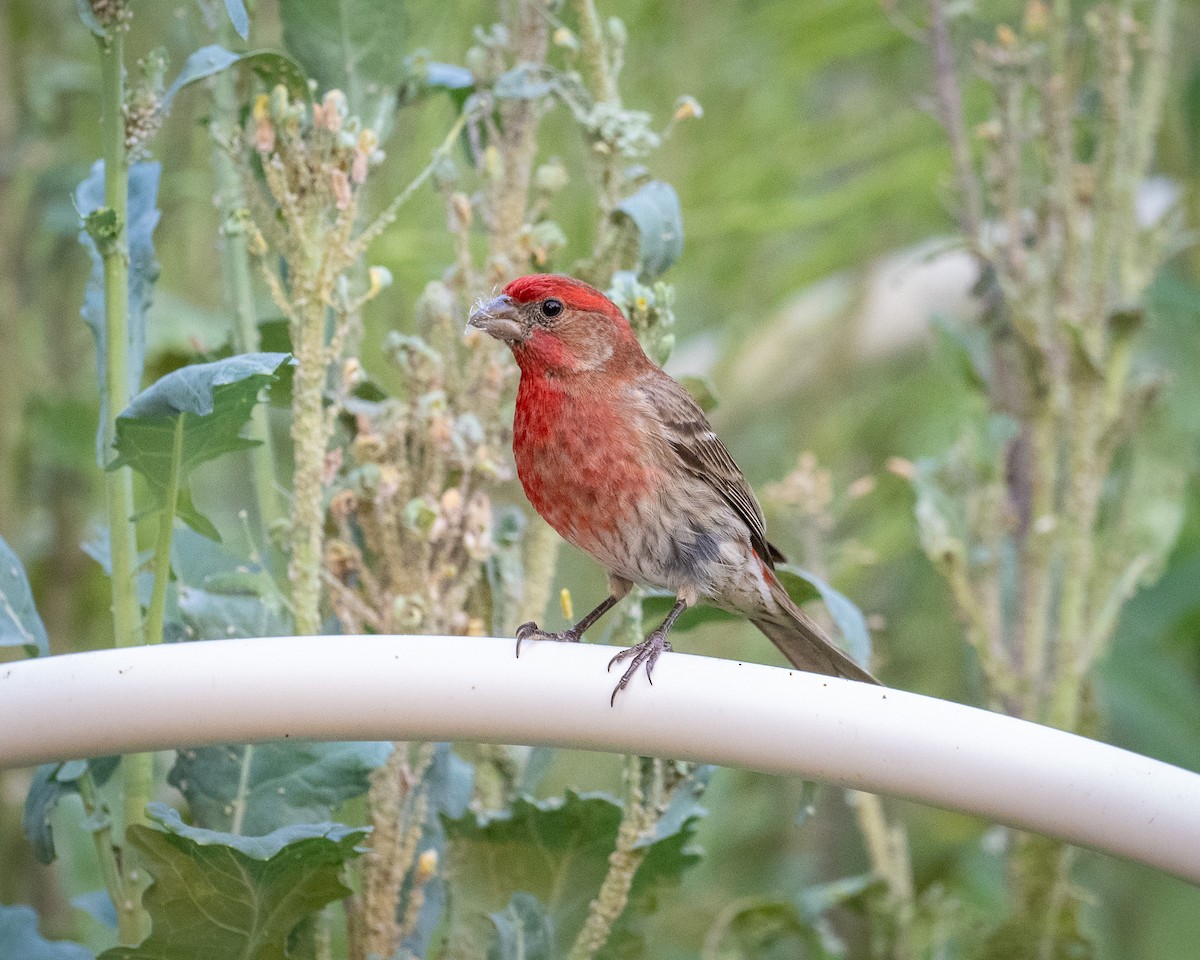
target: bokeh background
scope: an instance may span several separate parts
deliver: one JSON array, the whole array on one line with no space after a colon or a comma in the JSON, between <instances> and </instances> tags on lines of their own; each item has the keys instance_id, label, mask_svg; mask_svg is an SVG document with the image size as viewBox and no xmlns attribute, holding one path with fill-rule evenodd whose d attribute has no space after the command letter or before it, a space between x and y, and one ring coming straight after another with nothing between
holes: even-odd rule
<instances>
[{"instance_id":1,"label":"bokeh background","mask_svg":"<svg viewBox=\"0 0 1200 960\"><path fill-rule=\"evenodd\" d=\"M692 94L704 108L702 120L680 125L652 161L654 174L675 185L683 205L686 251L669 276L677 291L678 343L669 370L706 373L720 398L713 422L757 488L781 480L808 450L831 472L838 509L828 539L830 575L873 618L878 672L892 685L967 702L980 702L980 681L943 585L918 546L910 487L887 466L937 453L952 444L974 399L933 321L970 315L971 266L954 245L946 144L925 103L930 89L929 55L871 0L648 2L606 0L601 12L623 18L631 35L622 86L627 105L650 111L663 126L679 94ZM0 532L27 561L55 653L109 645L108 589L98 566L78 549L100 507L93 443L96 418L94 348L78 313L87 269L70 192L99 152L94 42L80 26L72 0L5 0L0 6ZM708 855L664 904L653 934L664 958L695 956L712 917L736 899L786 893L806 883L860 872L867 863L841 791L821 789L816 817L794 826L805 800L800 783L725 770L714 777L699 838ZM1101 667L1096 702L1099 735L1114 743L1200 771L1200 484L1192 481L1182 534L1162 578L1127 606L1112 654ZM211 142L203 122L204 98L184 94L154 145L164 167L156 245L162 271L151 317L148 379L225 339L228 325L220 284ZM1084 919L1104 958L1192 959L1200 942L1200 891L1153 872L1089 853L1079 874L1096 896ZM1195 449L1200 429L1200 253L1192 246L1177 255L1153 286L1141 361L1168 371L1164 413ZM442 205L430 190L375 244L371 259L390 268L396 282L366 309L363 354L371 375L388 381L378 348L388 330L410 328L415 297L452 257ZM71 934L81 922L68 897L96 885L81 835L60 840L63 859L51 870L31 862L18 826L26 778L15 772L0 777L0 903L37 903L51 932ZM892 807L908 826L918 884L943 887L982 909L999 902L991 827L969 818L900 803ZM1200 4L1182 3L1158 166L1162 190L1200 211ZM460 61L474 25L492 19L488 3L410 0L396 6L410 27L406 53L423 47L434 60ZM435 98L403 114L373 196L379 204L422 168L453 117L450 103ZM155 37L176 65L212 35L198 8L188 2L139 3L131 60ZM776 653L753 629L724 624L690 631L679 645L690 651L776 662ZM618 782L617 759L572 754L559 761L543 788L605 788ZM590 249L594 206L585 183L567 189L556 215L571 242L564 264ZM564 549L559 578L585 610L604 590L599 571L585 558ZM219 516L241 474L222 467L197 478L197 501ZM583 149L565 116L549 117L544 152L577 157ZM263 0L254 16L261 46L279 37L273 3ZM789 553L799 553L804 531L770 516L773 538ZM977 29L1020 14L1019 4L979 3Z\"/></svg>"}]
</instances>

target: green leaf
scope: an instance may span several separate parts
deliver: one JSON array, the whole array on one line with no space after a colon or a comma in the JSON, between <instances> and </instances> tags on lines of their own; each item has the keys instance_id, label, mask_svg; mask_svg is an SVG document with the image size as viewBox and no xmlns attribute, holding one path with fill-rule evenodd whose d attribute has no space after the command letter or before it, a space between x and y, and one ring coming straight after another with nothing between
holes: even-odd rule
<instances>
[{"instance_id":1,"label":"green leaf","mask_svg":"<svg viewBox=\"0 0 1200 960\"><path fill-rule=\"evenodd\" d=\"M41 765L35 772L26 796L22 819L22 829L32 847L35 857L41 863L50 865L56 858L52 826L52 818L61 799L68 794L78 792L77 781L89 768L97 785L102 786L118 768L120 757L110 756L83 761L79 760Z\"/></svg>"},{"instance_id":2,"label":"green leaf","mask_svg":"<svg viewBox=\"0 0 1200 960\"><path fill-rule=\"evenodd\" d=\"M94 960L94 954L80 944L67 941L50 941L43 938L38 929L38 916L33 908L21 905L12 906L0 905L0 958L7 960Z\"/></svg>"},{"instance_id":3,"label":"green leaf","mask_svg":"<svg viewBox=\"0 0 1200 960\"><path fill-rule=\"evenodd\" d=\"M158 163L133 163L128 174L128 222L126 226L129 276L129 302L127 332L127 370L130 395L136 392L140 386L145 359L146 315L160 268L154 256L152 236L161 214L155 205L162 166ZM95 161L87 178L75 190L75 205L86 226L79 232L79 241L88 251L91 262L91 273L85 290L82 314L95 339L98 377L100 388L100 425L96 439L97 463L103 467L107 458L103 445L104 426L108 418L108 400L105 374L107 359L103 261L96 240L88 229L89 217L112 215L105 209L104 162Z\"/></svg>"},{"instance_id":4,"label":"green leaf","mask_svg":"<svg viewBox=\"0 0 1200 960\"><path fill-rule=\"evenodd\" d=\"M143 898L152 922L152 934L138 947L117 947L103 953L100 960L193 960L201 943L206 956L243 958L247 960L286 960L288 936L306 918L329 903L352 893L343 880L345 863L359 854L358 846L369 831L331 823L286 826L264 837L248 838L187 826L175 811L157 802L148 806L148 814L162 829L134 825L127 833L132 844L141 852L154 882Z\"/></svg>"},{"instance_id":5,"label":"green leaf","mask_svg":"<svg viewBox=\"0 0 1200 960\"><path fill-rule=\"evenodd\" d=\"M825 604L830 615L842 634L846 651L861 666L869 669L872 650L870 633L865 617L859 608L843 594L815 575L794 565L783 564L776 568L776 574L793 600L799 605L811 598L811 591L815 590Z\"/></svg>"},{"instance_id":6,"label":"green leaf","mask_svg":"<svg viewBox=\"0 0 1200 960\"><path fill-rule=\"evenodd\" d=\"M251 593L235 594L213 592L181 584L178 591L178 606L189 640L206 640L248 637L286 636L292 632L292 624L281 604L274 599Z\"/></svg>"},{"instance_id":7,"label":"green leaf","mask_svg":"<svg viewBox=\"0 0 1200 960\"><path fill-rule=\"evenodd\" d=\"M718 407L718 400L714 386L707 377L700 375L686 375L677 378L678 382L682 385L705 413L709 413Z\"/></svg>"},{"instance_id":8,"label":"green leaf","mask_svg":"<svg viewBox=\"0 0 1200 960\"><path fill-rule=\"evenodd\" d=\"M978 323L956 322L940 314L934 314L931 318L931 323L942 349L962 372L964 380L979 390L986 390L993 377L990 336L987 330Z\"/></svg>"},{"instance_id":9,"label":"green leaf","mask_svg":"<svg viewBox=\"0 0 1200 960\"><path fill-rule=\"evenodd\" d=\"M1193 68L1185 86L1182 101L1184 117L1184 139L1188 149L1192 170L1200 163L1200 63Z\"/></svg>"},{"instance_id":10,"label":"green leaf","mask_svg":"<svg viewBox=\"0 0 1200 960\"><path fill-rule=\"evenodd\" d=\"M0 646L22 646L28 656L49 655L48 635L36 608L25 569L19 558L4 539L0 536Z\"/></svg>"},{"instance_id":11,"label":"green leaf","mask_svg":"<svg viewBox=\"0 0 1200 960\"><path fill-rule=\"evenodd\" d=\"M405 41L404 6L391 0L279 0L284 45L323 90L340 89L346 96L351 112L359 116L364 126L374 129L382 142L390 131L399 88L405 72L403 57L399 55Z\"/></svg>"},{"instance_id":12,"label":"green leaf","mask_svg":"<svg viewBox=\"0 0 1200 960\"><path fill-rule=\"evenodd\" d=\"M370 773L384 762L392 749L387 742L305 743L288 740L249 746L220 746L180 751L167 779L186 797L196 825L215 830L231 830L236 808L242 808L240 833L256 837L286 825L329 820L337 806L368 791Z\"/></svg>"},{"instance_id":13,"label":"green leaf","mask_svg":"<svg viewBox=\"0 0 1200 960\"><path fill-rule=\"evenodd\" d=\"M192 505L187 484L188 475L198 466L225 453L255 446L257 442L240 436L262 389L275 380L282 366L292 361L284 354L260 353L239 355L210 363L190 365L168 374L137 395L117 419L115 447L118 455L108 466L109 470L128 465L145 477L159 509L163 508L172 468L176 423L180 416L185 417L180 475L179 516L200 533L211 536L216 532Z\"/></svg>"},{"instance_id":14,"label":"green leaf","mask_svg":"<svg viewBox=\"0 0 1200 960\"><path fill-rule=\"evenodd\" d=\"M584 921L590 903L605 877L622 815L621 804L603 794L580 794L570 790L563 797L535 800L522 796L515 799L508 810L480 815L470 811L458 818L445 818L449 850L449 872L454 879L451 919L480 945L491 941L491 925L486 919L489 914L504 910L515 892L524 891L537 897L553 920L555 933L554 956L565 956Z\"/></svg>"},{"instance_id":15,"label":"green leaf","mask_svg":"<svg viewBox=\"0 0 1200 960\"><path fill-rule=\"evenodd\" d=\"M568 790L563 797L536 800L520 795L507 810L481 815L470 812L458 818L445 817L449 849L449 875L453 877L452 921L479 945L489 942L492 934L484 918L507 908L517 891L537 897L553 925L554 947L551 956L566 956L606 875L622 817L622 806L605 794L581 794ZM629 905L619 927L626 931L647 916L663 883L676 880L700 855L690 844L698 821L705 811L696 802L712 768L699 766L677 789L655 828L640 842L647 852L632 881Z\"/></svg>"},{"instance_id":16,"label":"green leaf","mask_svg":"<svg viewBox=\"0 0 1200 960\"><path fill-rule=\"evenodd\" d=\"M496 929L496 938L487 951L487 960L553 960L558 955L552 949L554 938L554 926L545 909L534 895L523 892L516 892L504 910L491 913L489 917Z\"/></svg>"},{"instance_id":17,"label":"green leaf","mask_svg":"<svg viewBox=\"0 0 1200 960\"><path fill-rule=\"evenodd\" d=\"M680 616L672 630L673 633L684 632L706 624L738 621L745 619L739 615L702 603L688 609ZM658 590L646 590L641 602L643 617L648 626L652 624L656 626L664 619L674 606L676 599L675 595L668 591Z\"/></svg>"},{"instance_id":18,"label":"green leaf","mask_svg":"<svg viewBox=\"0 0 1200 960\"><path fill-rule=\"evenodd\" d=\"M309 93L303 70L294 60L284 54L275 51L261 50L238 54L214 43L201 48L190 55L180 73L165 92L162 101L162 108L164 112L169 110L175 96L186 86L237 65L250 69L260 76L266 85L283 84L295 98L308 99Z\"/></svg>"},{"instance_id":19,"label":"green leaf","mask_svg":"<svg viewBox=\"0 0 1200 960\"><path fill-rule=\"evenodd\" d=\"M684 235L679 197L673 187L662 181L653 180L647 183L630 196L618 203L614 216L628 218L637 229L638 241L639 276L642 282L650 282L667 271L682 255Z\"/></svg>"},{"instance_id":20,"label":"green leaf","mask_svg":"<svg viewBox=\"0 0 1200 960\"><path fill-rule=\"evenodd\" d=\"M231 23L242 40L247 40L249 35L250 23L248 14L243 0L225 0L225 7Z\"/></svg>"},{"instance_id":21,"label":"green leaf","mask_svg":"<svg viewBox=\"0 0 1200 960\"><path fill-rule=\"evenodd\" d=\"M715 955L725 960L790 960L801 957L811 960L832 960L837 955L827 950L820 933L815 926L800 915L795 906L785 901L760 900L751 902L731 915L723 914L720 926L709 932L705 942L716 945Z\"/></svg>"}]
</instances>

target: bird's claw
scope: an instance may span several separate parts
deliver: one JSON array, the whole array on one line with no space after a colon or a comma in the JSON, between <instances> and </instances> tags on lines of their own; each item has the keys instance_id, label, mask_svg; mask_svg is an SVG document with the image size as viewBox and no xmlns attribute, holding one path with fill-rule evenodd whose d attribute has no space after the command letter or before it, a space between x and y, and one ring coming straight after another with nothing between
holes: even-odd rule
<instances>
[{"instance_id":1,"label":"bird's claw","mask_svg":"<svg viewBox=\"0 0 1200 960\"><path fill-rule=\"evenodd\" d=\"M573 628L558 632L548 632L540 629L535 622L530 621L522 624L517 628L515 636L516 640L516 656L519 657L522 642L529 640L546 640L562 642L580 642L581 638L578 632Z\"/></svg>"},{"instance_id":2,"label":"bird's claw","mask_svg":"<svg viewBox=\"0 0 1200 960\"><path fill-rule=\"evenodd\" d=\"M642 642L618 652L609 662L607 670L611 671L612 666L632 656L632 661L614 688L610 701L610 706L615 705L615 699L618 693L625 688L644 664L648 682L653 686L652 671L660 655L665 652L671 652L672 648L663 631L659 629L654 631Z\"/></svg>"}]
</instances>

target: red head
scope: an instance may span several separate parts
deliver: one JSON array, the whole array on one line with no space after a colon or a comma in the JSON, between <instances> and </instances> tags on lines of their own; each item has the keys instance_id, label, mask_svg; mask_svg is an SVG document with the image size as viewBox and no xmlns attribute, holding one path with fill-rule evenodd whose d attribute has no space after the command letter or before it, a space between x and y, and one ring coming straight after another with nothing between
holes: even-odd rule
<instances>
[{"instance_id":1,"label":"red head","mask_svg":"<svg viewBox=\"0 0 1200 960\"><path fill-rule=\"evenodd\" d=\"M509 283L501 295L478 305L469 318L470 324L509 344L523 372L554 375L600 369L615 357L626 359L632 350L641 355L641 348L627 320L618 307L602 293L588 284L566 276L540 274L521 277Z\"/></svg>"}]
</instances>

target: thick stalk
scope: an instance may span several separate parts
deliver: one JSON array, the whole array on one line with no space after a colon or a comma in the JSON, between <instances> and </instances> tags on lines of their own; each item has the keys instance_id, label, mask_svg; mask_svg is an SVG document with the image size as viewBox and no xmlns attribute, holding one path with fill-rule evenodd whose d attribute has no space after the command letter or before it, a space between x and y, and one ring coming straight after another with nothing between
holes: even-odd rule
<instances>
[{"instance_id":1,"label":"thick stalk","mask_svg":"<svg viewBox=\"0 0 1200 960\"><path fill-rule=\"evenodd\" d=\"M626 760L626 773L630 785L614 851L609 856L609 867L596 898L591 902L586 920L568 955L568 960L591 960L605 944L627 903L634 876L645 858L648 847L638 845L639 840L653 825L657 815L653 804L647 804L641 785L641 759L630 755ZM651 761L661 768L662 760Z\"/></svg>"},{"instance_id":2,"label":"thick stalk","mask_svg":"<svg viewBox=\"0 0 1200 960\"><path fill-rule=\"evenodd\" d=\"M101 70L101 129L105 170L105 206L115 214L115 234L100 246L103 260L106 346L105 371L108 411L104 429L104 451L111 450L117 414L129 404L130 390L128 371L128 251L126 226L128 217L128 166L123 109L124 99L123 32L115 27L104 37L98 38ZM115 643L119 647L142 643L140 613L135 587L136 540L131 518L133 514L132 474L127 466L106 473L106 496L111 548L111 582ZM144 810L148 799L146 768L150 761L148 756L128 757L123 765L125 772L124 825L144 821Z\"/></svg>"},{"instance_id":3,"label":"thick stalk","mask_svg":"<svg viewBox=\"0 0 1200 960\"><path fill-rule=\"evenodd\" d=\"M490 210L488 283L503 284L523 268L520 237L527 213L529 189L537 147L537 134L540 121L540 105L534 100L507 99L499 102L503 133L500 147L503 160L503 176L490 178L488 185ZM549 34L549 22L543 0L520 0L510 4L506 25L512 39L514 59L520 64L545 64Z\"/></svg>"},{"instance_id":4,"label":"thick stalk","mask_svg":"<svg viewBox=\"0 0 1200 960\"><path fill-rule=\"evenodd\" d=\"M615 102L619 99L615 81L610 68L608 55L599 17L593 0L576 0L573 4L577 16L581 50L586 72L586 80L597 101Z\"/></svg>"},{"instance_id":5,"label":"thick stalk","mask_svg":"<svg viewBox=\"0 0 1200 960\"><path fill-rule=\"evenodd\" d=\"M177 418L173 437L172 458L164 505L160 515L153 560L154 570L153 588L146 618L145 638L148 644L162 643L165 602L171 567L170 554L179 491L185 414L181 412Z\"/></svg>"},{"instance_id":6,"label":"thick stalk","mask_svg":"<svg viewBox=\"0 0 1200 960\"><path fill-rule=\"evenodd\" d=\"M327 373L325 334L325 308L319 297L313 296L293 327L293 347L297 362L294 375L292 436L295 455L295 467L293 484L292 553L289 568L296 632L301 635L314 635L320 632L320 577L324 514L322 502L324 464L328 435L323 396Z\"/></svg>"},{"instance_id":7,"label":"thick stalk","mask_svg":"<svg viewBox=\"0 0 1200 960\"><path fill-rule=\"evenodd\" d=\"M1087 667L1083 654L1089 647L1087 632L1087 613L1093 568L1095 520L1100 490L1104 478L1096 449L1099 442L1097 416L1101 401L1100 390L1087 385L1076 384L1077 397L1073 404L1074 427L1069 462L1068 490L1063 512L1066 528L1059 639L1049 722L1063 729L1074 730L1077 723L1082 686Z\"/></svg>"},{"instance_id":8,"label":"thick stalk","mask_svg":"<svg viewBox=\"0 0 1200 960\"><path fill-rule=\"evenodd\" d=\"M234 74L228 70L219 74L215 82L212 130L215 142L214 161L218 186L218 201L223 220L221 259L227 299L234 317L233 340L238 351L253 352L259 349L258 317L255 302L245 227L248 206L242 179L230 151L221 144L231 143L237 126L237 103ZM277 486L270 438L267 406L260 404L254 406L248 435L262 443L249 451L260 529L259 536L273 571L279 575L284 566L284 561L271 535L271 528L284 517Z\"/></svg>"},{"instance_id":9,"label":"thick stalk","mask_svg":"<svg viewBox=\"0 0 1200 960\"><path fill-rule=\"evenodd\" d=\"M527 531L524 554L525 582L517 623L530 621L541 622L551 595L561 537L540 517L531 517Z\"/></svg>"}]
</instances>

